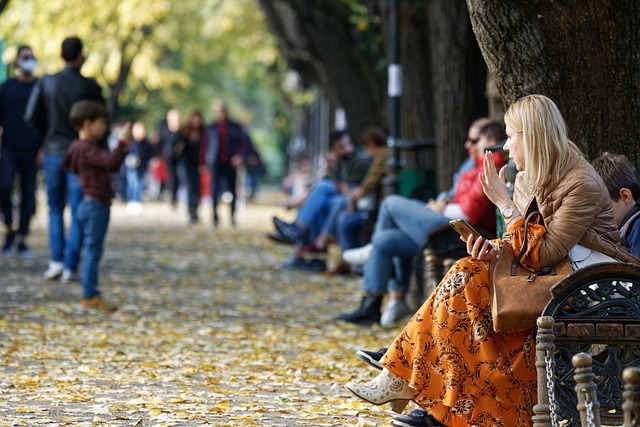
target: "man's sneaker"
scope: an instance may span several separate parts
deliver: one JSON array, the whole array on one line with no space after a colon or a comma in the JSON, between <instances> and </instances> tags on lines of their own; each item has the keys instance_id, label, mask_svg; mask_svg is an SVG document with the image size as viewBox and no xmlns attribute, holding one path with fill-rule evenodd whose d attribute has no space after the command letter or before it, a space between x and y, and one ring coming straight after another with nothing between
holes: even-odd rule
<instances>
[{"instance_id":1,"label":"man's sneaker","mask_svg":"<svg viewBox=\"0 0 640 427\"><path fill-rule=\"evenodd\" d=\"M414 409L411 413L394 417L391 421L392 426L406 427L443 427L443 425L436 420L425 410L421 408L417 408L419 409Z\"/></svg>"},{"instance_id":2,"label":"man's sneaker","mask_svg":"<svg viewBox=\"0 0 640 427\"><path fill-rule=\"evenodd\" d=\"M387 352L388 348L382 348L376 352L368 350L363 349L356 351L356 357L373 367L382 370L383 366L379 362L386 352Z\"/></svg>"},{"instance_id":3,"label":"man's sneaker","mask_svg":"<svg viewBox=\"0 0 640 427\"><path fill-rule=\"evenodd\" d=\"M61 282L64 283L78 282L79 280L77 273L73 272L69 269L65 268L62 273L61 278Z\"/></svg>"},{"instance_id":4,"label":"man's sneaker","mask_svg":"<svg viewBox=\"0 0 640 427\"><path fill-rule=\"evenodd\" d=\"M410 313L410 311L407 305L404 300L390 299L387 303L381 316L380 321L381 326L385 327L389 327L393 326L402 318L406 315Z\"/></svg>"},{"instance_id":5,"label":"man's sneaker","mask_svg":"<svg viewBox=\"0 0 640 427\"><path fill-rule=\"evenodd\" d=\"M81 300L81 306L86 309L103 311L108 312L112 312L117 310L117 307L113 305L107 304L101 297L96 295L90 298L85 298Z\"/></svg>"},{"instance_id":6,"label":"man's sneaker","mask_svg":"<svg viewBox=\"0 0 640 427\"><path fill-rule=\"evenodd\" d=\"M273 217L273 221L276 228L286 240L286 242L293 244L299 241L304 237L304 233L299 226L295 223L288 223L282 220L277 217Z\"/></svg>"},{"instance_id":7,"label":"man's sneaker","mask_svg":"<svg viewBox=\"0 0 640 427\"><path fill-rule=\"evenodd\" d=\"M8 231L5 238L5 241L2 248L2 254L5 255L11 255L12 253L12 248L15 240L16 234L16 233L12 231Z\"/></svg>"},{"instance_id":8,"label":"man's sneaker","mask_svg":"<svg viewBox=\"0 0 640 427\"><path fill-rule=\"evenodd\" d=\"M35 258L33 253L24 242L25 241L20 241L17 245L17 250L18 256L19 256L24 259L31 259Z\"/></svg>"},{"instance_id":9,"label":"man's sneaker","mask_svg":"<svg viewBox=\"0 0 640 427\"><path fill-rule=\"evenodd\" d=\"M370 255L373 248L373 244L368 244L362 247L348 250L344 251L342 255L342 259L346 262L351 265L364 265L367 261Z\"/></svg>"},{"instance_id":10,"label":"man's sneaker","mask_svg":"<svg viewBox=\"0 0 640 427\"><path fill-rule=\"evenodd\" d=\"M62 262L58 262L50 260L48 269L44 273L43 277L48 280L53 280L59 278L62 273L64 269L64 263Z\"/></svg>"}]
</instances>

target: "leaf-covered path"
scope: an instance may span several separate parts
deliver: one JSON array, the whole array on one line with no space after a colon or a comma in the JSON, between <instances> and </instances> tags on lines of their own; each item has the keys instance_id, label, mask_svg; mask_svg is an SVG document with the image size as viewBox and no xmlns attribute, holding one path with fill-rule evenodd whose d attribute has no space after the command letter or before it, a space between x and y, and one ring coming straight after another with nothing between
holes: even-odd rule
<instances>
[{"instance_id":1,"label":"leaf-covered path","mask_svg":"<svg viewBox=\"0 0 640 427\"><path fill-rule=\"evenodd\" d=\"M207 207L202 208L203 225L187 228L185 211L173 212L166 204L147 204L141 217L128 216L121 204L115 204L101 269L101 288L106 300L120 306L116 314L86 313L79 308L81 285L45 281L41 278L47 261L45 206L41 206L33 223L31 243L37 258L28 261L4 256L0 261L0 426L356 426L387 426L391 413L353 398L342 385L351 379L366 380L377 374L354 357L354 351L363 347L374 349L389 344L398 330L358 328L334 321L336 315L357 305L361 294L358 278L337 278L276 268L291 254L291 247L276 244L266 239L274 213L289 218L294 214L269 205L252 205L239 212L237 229L227 228L224 215L220 230L211 229Z\"/></svg>"}]
</instances>

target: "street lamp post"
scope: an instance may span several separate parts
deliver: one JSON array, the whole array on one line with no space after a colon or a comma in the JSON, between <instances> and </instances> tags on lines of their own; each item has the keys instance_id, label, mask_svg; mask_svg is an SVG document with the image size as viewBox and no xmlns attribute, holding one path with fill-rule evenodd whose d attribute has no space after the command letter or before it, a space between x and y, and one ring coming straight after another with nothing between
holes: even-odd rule
<instances>
[{"instance_id":1,"label":"street lamp post","mask_svg":"<svg viewBox=\"0 0 640 427\"><path fill-rule=\"evenodd\" d=\"M385 183L387 194L391 194L398 193L399 187L400 155L399 145L400 139L400 98L402 94L402 67L400 63L399 20L399 0L390 0L389 5L389 55L388 76L389 124L388 145L392 151L388 167L388 173Z\"/></svg>"}]
</instances>

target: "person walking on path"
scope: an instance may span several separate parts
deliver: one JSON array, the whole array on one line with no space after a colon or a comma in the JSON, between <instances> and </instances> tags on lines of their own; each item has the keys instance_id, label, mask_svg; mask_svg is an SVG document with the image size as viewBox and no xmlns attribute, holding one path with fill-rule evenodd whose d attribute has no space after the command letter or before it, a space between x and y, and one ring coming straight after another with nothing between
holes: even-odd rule
<instances>
[{"instance_id":1,"label":"person walking on path","mask_svg":"<svg viewBox=\"0 0 640 427\"><path fill-rule=\"evenodd\" d=\"M172 108L167 113L165 119L161 125L160 130L160 148L162 156L166 162L168 173L170 197L170 202L173 208L177 208L178 196L178 192L180 185L180 180L177 163L178 161L176 151L176 146L180 138L181 115L178 109Z\"/></svg>"},{"instance_id":2,"label":"person walking on path","mask_svg":"<svg viewBox=\"0 0 640 427\"><path fill-rule=\"evenodd\" d=\"M0 145L0 206L3 214L6 227L5 241L2 248L3 255L9 255L13 253L14 244L18 254L25 259L33 256L26 243L29 232L30 221L35 211L35 199L37 168L37 155L42 143L42 137L25 123L23 116L31 93L37 81L33 73L37 63L32 49L28 46L19 46L17 53L16 63L18 70L18 76L8 80L0 86L0 127L3 141ZM20 175L20 189L21 195L19 225L17 231L14 229L13 208L11 195L16 175Z\"/></svg>"},{"instance_id":3,"label":"person walking on path","mask_svg":"<svg viewBox=\"0 0 640 427\"><path fill-rule=\"evenodd\" d=\"M208 143L203 148L204 162L211 172L211 183L212 187L211 194L213 206L213 225L217 228L219 221L217 207L221 192L223 179L226 183L227 189L232 195L230 206L230 219L231 225L235 226L236 194L236 187L237 169L242 163L246 145L243 128L240 124L229 120L226 103L217 100L214 105L215 122L208 127Z\"/></svg>"},{"instance_id":4,"label":"person walking on path","mask_svg":"<svg viewBox=\"0 0 640 427\"><path fill-rule=\"evenodd\" d=\"M131 214L137 216L142 213L142 200L144 189L144 180L151 156L151 146L146 137L146 130L144 124L140 121L133 123L132 130L133 139L129 147L129 152L125 159L126 189L127 211Z\"/></svg>"},{"instance_id":5,"label":"person walking on path","mask_svg":"<svg viewBox=\"0 0 640 427\"><path fill-rule=\"evenodd\" d=\"M83 198L78 207L78 218L84 234L85 246L82 273L83 297L80 304L83 308L105 311L114 311L116 307L104 302L98 289L98 272L110 216L110 206L115 194L110 173L118 171L123 163L132 139L130 124L124 125L120 134L118 146L110 153L98 145L104 136L108 125L108 113L103 105L96 101L84 100L73 104L70 114L70 120L79 133L79 138L73 142L62 162L62 166L79 176L79 182L84 194Z\"/></svg>"},{"instance_id":6,"label":"person walking on path","mask_svg":"<svg viewBox=\"0 0 640 427\"><path fill-rule=\"evenodd\" d=\"M178 167L187 184L189 219L190 224L196 224L198 221L198 211L201 190L200 179L201 158L200 154L202 145L206 143L207 133L205 129L202 114L196 110L191 113L187 124L181 130L181 135L177 146L178 156Z\"/></svg>"},{"instance_id":7,"label":"person walking on path","mask_svg":"<svg viewBox=\"0 0 640 427\"><path fill-rule=\"evenodd\" d=\"M45 279L55 279L62 275L65 282L71 280L75 277L79 261L79 255L82 244L82 233L77 217L77 209L82 197L82 192L76 175L63 169L61 162L77 133L69 121L69 113L74 102L83 99L89 99L104 104L101 87L93 80L82 75L80 70L85 60L82 41L77 37L69 37L62 42L61 53L65 66L61 72L41 78L34 87L27 105L24 118L27 123L38 130L44 137L44 168L49 210L49 242L51 253L48 269L44 273ZM71 223L68 236L65 243L65 235L63 213L67 201L71 208Z\"/></svg>"}]
</instances>

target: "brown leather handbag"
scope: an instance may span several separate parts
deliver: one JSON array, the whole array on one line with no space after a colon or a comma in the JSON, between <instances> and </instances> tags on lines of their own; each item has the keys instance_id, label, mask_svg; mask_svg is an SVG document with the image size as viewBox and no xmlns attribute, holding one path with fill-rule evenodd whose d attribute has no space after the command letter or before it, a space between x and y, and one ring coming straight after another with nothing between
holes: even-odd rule
<instances>
[{"instance_id":1,"label":"brown leather handbag","mask_svg":"<svg viewBox=\"0 0 640 427\"><path fill-rule=\"evenodd\" d=\"M503 240L500 249L491 261L492 284L491 289L491 307L494 331L499 332L515 331L529 329L535 327L537 319L552 296L550 290L558 282L573 271L570 260L566 257L553 267L547 267L533 272L521 266L520 262L527 249L528 237L528 225L538 216L542 217L538 211L529 214L526 218L524 225L525 232L522 247L516 257L509 241Z\"/></svg>"}]
</instances>

